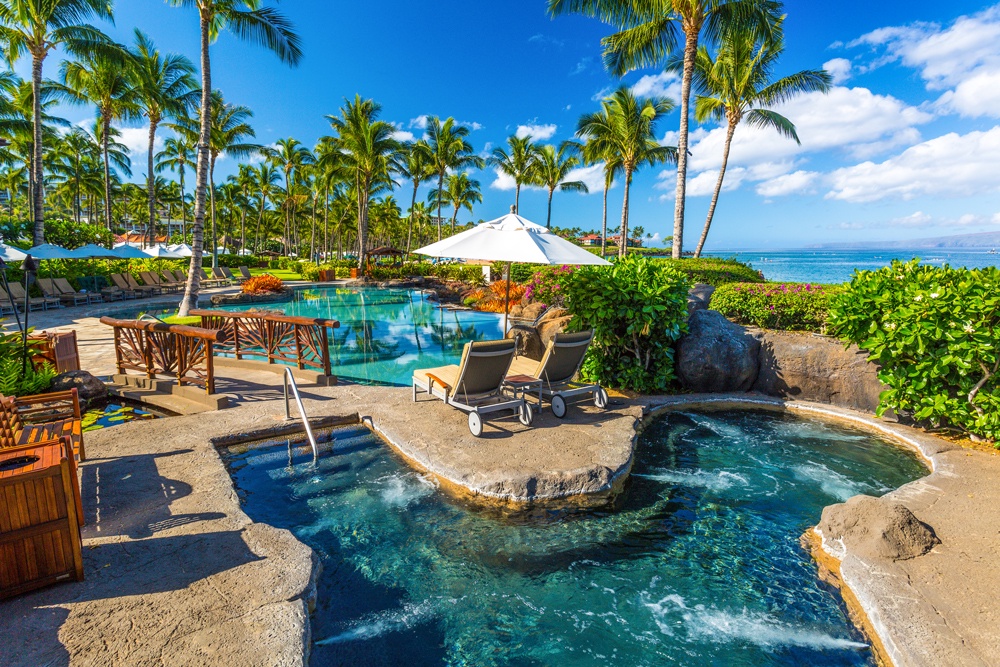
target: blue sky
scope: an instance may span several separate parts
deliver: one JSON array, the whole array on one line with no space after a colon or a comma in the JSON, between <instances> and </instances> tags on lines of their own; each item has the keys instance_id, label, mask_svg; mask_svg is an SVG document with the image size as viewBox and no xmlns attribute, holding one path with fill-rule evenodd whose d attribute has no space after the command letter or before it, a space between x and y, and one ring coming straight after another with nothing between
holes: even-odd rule
<instances>
[{"instance_id":1,"label":"blue sky","mask_svg":"<svg viewBox=\"0 0 1000 667\"><path fill-rule=\"evenodd\" d=\"M787 248L829 242L909 238L1000 230L1000 5L958 0L950 3L845 1L833 4L786 2L786 50L780 74L826 65L838 82L829 95L812 94L793 100L781 109L798 127L802 145L744 127L737 131L727 181L708 243L708 250ZM253 108L259 142L267 144L291 135L310 145L330 130L325 115L336 113L344 98L359 93L383 104L383 117L397 124L401 137L420 136L422 115L452 116L472 126L471 140L483 152L519 130L553 143L570 138L580 115L594 109L601 92L620 84L601 68L599 39L611 31L598 21L577 16L548 18L544 0L506 0L502 2L330 2L326 0L290 0L277 5L295 24L303 39L305 57L298 68L288 68L267 52L225 35L212 47L213 83L229 100ZM104 26L117 40L128 41L135 25L149 33L161 49L184 53L197 63L197 16L194 10L172 8L160 0L118 0L115 27ZM721 158L722 129L707 124L693 131L686 247L697 241ZM630 222L662 237L672 229L674 172L649 167L634 179ZM600 180L594 171L580 175L594 186L590 195L556 193L553 225L600 228ZM511 186L489 169L476 173L485 197L473 217L489 219L504 213L513 202ZM674 77L650 70L631 73L623 81L643 94L666 94L679 101L679 87ZM545 192L522 192L521 213L544 223ZM667 143L676 143L677 111L660 122L657 132ZM617 184L610 196L609 227L618 223L623 189ZM127 143L140 154L145 148L145 130L125 127ZM90 108L67 108L63 114L76 122L94 117ZM48 61L45 76L57 76L59 56ZM410 198L405 186L394 193L406 208ZM222 160L217 170L224 175L234 164ZM144 162L134 159L138 180Z\"/></svg>"}]
</instances>

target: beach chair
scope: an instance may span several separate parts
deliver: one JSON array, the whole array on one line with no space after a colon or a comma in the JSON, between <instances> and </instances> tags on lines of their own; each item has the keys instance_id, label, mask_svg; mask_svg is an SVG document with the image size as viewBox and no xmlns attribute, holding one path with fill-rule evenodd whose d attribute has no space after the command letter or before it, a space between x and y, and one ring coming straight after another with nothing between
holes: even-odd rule
<instances>
[{"instance_id":1,"label":"beach chair","mask_svg":"<svg viewBox=\"0 0 1000 667\"><path fill-rule=\"evenodd\" d=\"M28 297L28 307L30 311L40 310L46 310L51 305L54 307L59 307L60 303L58 299L53 299L46 297ZM23 311L26 295L24 288L19 282L11 282L8 284L9 292L19 310Z\"/></svg>"},{"instance_id":2,"label":"beach chair","mask_svg":"<svg viewBox=\"0 0 1000 667\"><path fill-rule=\"evenodd\" d=\"M170 270L165 269L160 272L163 283L173 285L179 289L183 289L186 283L186 280L178 280Z\"/></svg>"},{"instance_id":3,"label":"beach chair","mask_svg":"<svg viewBox=\"0 0 1000 667\"><path fill-rule=\"evenodd\" d=\"M414 403L418 400L418 391L443 400L446 404L468 413L468 423L471 433L478 438L483 433L484 415L499 411L511 410L517 414L522 424L529 426L534 418L532 408L523 397L513 397L504 392L504 382L516 349L516 342L512 339L494 341L472 342L466 344L459 364L414 371L412 381Z\"/></svg>"},{"instance_id":4,"label":"beach chair","mask_svg":"<svg viewBox=\"0 0 1000 667\"><path fill-rule=\"evenodd\" d=\"M73 288L66 278L54 278L53 282L55 286L59 291L61 296L71 296L75 299L82 297L86 299L88 303L99 303L103 302L103 296L99 293L93 292L87 293L79 292Z\"/></svg>"},{"instance_id":5,"label":"beach chair","mask_svg":"<svg viewBox=\"0 0 1000 667\"><path fill-rule=\"evenodd\" d=\"M241 266L237 268L240 272L241 276L244 280L249 280L252 276L247 266Z\"/></svg>"},{"instance_id":6,"label":"beach chair","mask_svg":"<svg viewBox=\"0 0 1000 667\"><path fill-rule=\"evenodd\" d=\"M180 270L173 270L173 274L176 280L179 282L186 284L188 279L188 275L184 272Z\"/></svg>"},{"instance_id":7,"label":"beach chair","mask_svg":"<svg viewBox=\"0 0 1000 667\"><path fill-rule=\"evenodd\" d=\"M222 267L216 267L212 269L212 278L220 284L225 285L231 285L230 279L226 275Z\"/></svg>"},{"instance_id":8,"label":"beach chair","mask_svg":"<svg viewBox=\"0 0 1000 667\"><path fill-rule=\"evenodd\" d=\"M149 295L155 295L162 294L163 290L159 285L140 285L138 282L129 272L126 272L121 275L131 289Z\"/></svg>"},{"instance_id":9,"label":"beach chair","mask_svg":"<svg viewBox=\"0 0 1000 667\"><path fill-rule=\"evenodd\" d=\"M61 305L72 306L89 303L88 296L74 292L70 294L63 294L61 290L55 285L54 279L46 278L36 278L38 285L44 296L48 299L53 299Z\"/></svg>"},{"instance_id":10,"label":"beach chair","mask_svg":"<svg viewBox=\"0 0 1000 667\"><path fill-rule=\"evenodd\" d=\"M162 291L173 291L173 288L162 283L158 275L153 272L147 271L140 271L139 275L144 285L158 288Z\"/></svg>"},{"instance_id":11,"label":"beach chair","mask_svg":"<svg viewBox=\"0 0 1000 667\"><path fill-rule=\"evenodd\" d=\"M567 412L566 399L590 393L597 407L603 409L607 407L608 401L607 392L597 384L573 381L578 373L593 337L593 330L576 333L559 333L554 335L540 361L533 360L526 357L520 357L511 362L510 375L526 376L540 380L541 384L538 390L538 402L540 408L544 399L548 400L556 417L563 418Z\"/></svg>"},{"instance_id":12,"label":"beach chair","mask_svg":"<svg viewBox=\"0 0 1000 667\"><path fill-rule=\"evenodd\" d=\"M228 267L219 267L220 270L225 278L230 281L230 284L235 283L241 284L247 279L240 276L238 277L234 275Z\"/></svg>"},{"instance_id":13,"label":"beach chair","mask_svg":"<svg viewBox=\"0 0 1000 667\"><path fill-rule=\"evenodd\" d=\"M148 291L134 290L124 278L122 274L110 274L110 277L116 288L123 292L127 295L131 294L131 298L136 298L139 296L146 296L150 293Z\"/></svg>"}]
</instances>

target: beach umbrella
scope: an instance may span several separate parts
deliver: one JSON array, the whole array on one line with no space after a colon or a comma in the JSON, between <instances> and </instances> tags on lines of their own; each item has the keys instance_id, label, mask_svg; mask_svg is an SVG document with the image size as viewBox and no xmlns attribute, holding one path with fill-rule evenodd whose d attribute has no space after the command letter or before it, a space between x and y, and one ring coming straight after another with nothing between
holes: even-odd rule
<instances>
[{"instance_id":1,"label":"beach umbrella","mask_svg":"<svg viewBox=\"0 0 1000 667\"><path fill-rule=\"evenodd\" d=\"M80 259L118 259L121 257L113 250L102 247L95 244L88 244L70 251L75 258Z\"/></svg>"},{"instance_id":2,"label":"beach umbrella","mask_svg":"<svg viewBox=\"0 0 1000 667\"><path fill-rule=\"evenodd\" d=\"M172 251L161 245L156 245L143 249L143 251L148 257L167 259L182 259L183 256Z\"/></svg>"},{"instance_id":3,"label":"beach umbrella","mask_svg":"<svg viewBox=\"0 0 1000 667\"><path fill-rule=\"evenodd\" d=\"M145 253L137 247L126 244L120 244L114 248L113 252L117 258L124 259L147 259L151 256Z\"/></svg>"},{"instance_id":4,"label":"beach umbrella","mask_svg":"<svg viewBox=\"0 0 1000 667\"><path fill-rule=\"evenodd\" d=\"M79 259L72 251L60 246L52 244L42 244L29 249L26 253L37 260L70 259Z\"/></svg>"},{"instance_id":5,"label":"beach umbrella","mask_svg":"<svg viewBox=\"0 0 1000 667\"><path fill-rule=\"evenodd\" d=\"M482 223L469 230L414 251L419 254L445 258L456 258L507 262L507 279L508 295L504 323L506 333L509 305L510 266L514 262L553 265L611 265L606 260L550 232L547 228L515 214L512 206L512 212L498 219Z\"/></svg>"},{"instance_id":6,"label":"beach umbrella","mask_svg":"<svg viewBox=\"0 0 1000 667\"><path fill-rule=\"evenodd\" d=\"M175 245L167 246L169 250L185 258L193 256L193 248L189 245L185 243L181 243Z\"/></svg>"},{"instance_id":7,"label":"beach umbrella","mask_svg":"<svg viewBox=\"0 0 1000 667\"><path fill-rule=\"evenodd\" d=\"M16 248L2 244L0 244L0 259L9 262L20 262L26 257L26 253Z\"/></svg>"}]
</instances>

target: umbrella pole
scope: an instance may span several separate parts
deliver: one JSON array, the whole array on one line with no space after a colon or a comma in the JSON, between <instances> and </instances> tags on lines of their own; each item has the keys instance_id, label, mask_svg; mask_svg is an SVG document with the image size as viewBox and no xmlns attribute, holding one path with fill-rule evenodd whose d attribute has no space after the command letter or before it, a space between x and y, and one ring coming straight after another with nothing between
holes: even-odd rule
<instances>
[{"instance_id":1,"label":"umbrella pole","mask_svg":"<svg viewBox=\"0 0 1000 667\"><path fill-rule=\"evenodd\" d=\"M506 269L506 293L505 304L504 331L505 338L508 330L509 305L510 287L511 262L508 262Z\"/></svg>"}]
</instances>

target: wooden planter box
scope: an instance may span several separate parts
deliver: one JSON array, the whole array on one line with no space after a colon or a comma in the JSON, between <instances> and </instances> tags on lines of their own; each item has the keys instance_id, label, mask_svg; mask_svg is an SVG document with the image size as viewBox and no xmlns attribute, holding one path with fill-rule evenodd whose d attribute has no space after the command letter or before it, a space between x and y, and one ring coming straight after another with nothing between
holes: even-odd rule
<instances>
[{"instance_id":1,"label":"wooden planter box","mask_svg":"<svg viewBox=\"0 0 1000 667\"><path fill-rule=\"evenodd\" d=\"M0 450L0 600L58 582L84 579L79 525L79 496L75 467L71 457L67 457L67 444L61 439L38 444ZM23 465L16 464L27 459Z\"/></svg>"},{"instance_id":2,"label":"wooden planter box","mask_svg":"<svg viewBox=\"0 0 1000 667\"><path fill-rule=\"evenodd\" d=\"M67 332L46 332L30 335L29 340L42 341L44 345L37 348L32 360L36 367L45 362L51 363L58 373L80 370L80 365L76 333L75 329Z\"/></svg>"}]
</instances>

